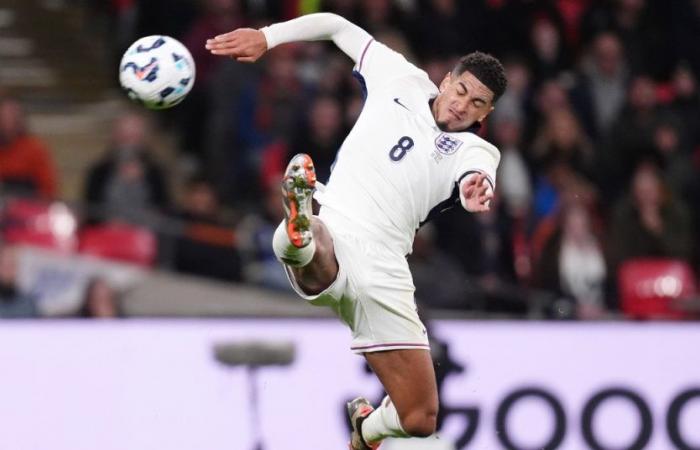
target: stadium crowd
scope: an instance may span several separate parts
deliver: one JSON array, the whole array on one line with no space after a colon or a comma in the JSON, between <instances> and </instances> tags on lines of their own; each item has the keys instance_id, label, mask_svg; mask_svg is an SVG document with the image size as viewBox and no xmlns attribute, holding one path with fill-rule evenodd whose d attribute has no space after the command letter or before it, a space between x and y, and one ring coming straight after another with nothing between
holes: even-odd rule
<instances>
[{"instance_id":1,"label":"stadium crowd","mask_svg":"<svg viewBox=\"0 0 700 450\"><path fill-rule=\"evenodd\" d=\"M92 3L92 11L110 22L108 43L116 59L136 37L162 33L181 39L192 52L197 68L197 82L186 100L175 109L148 117L138 110L116 120L111 143L103 158L85 176L83 226L97 226L117 220L148 228L160 236L155 264L177 271L289 290L285 275L270 249L271 236L283 215L279 194L279 178L290 156L302 151L313 156L321 182L328 178L335 154L363 107L362 91L352 75L352 62L330 44L314 42L275 48L256 66L213 57L204 47L205 39L241 26L258 27L305 13L330 10L353 21L421 67L437 85L459 56L474 50L488 51L503 60L510 86L479 133L501 149L497 196L489 214L470 214L457 207L419 230L410 260L419 302L431 308L525 315L534 301L542 305L549 318L588 319L619 317L619 268L626 262L644 257L673 259L698 271L700 264L698 234L700 195L700 91L697 83L700 72L700 3L696 0L657 1L647 0L315 0L115 0ZM29 193L49 199L58 194L49 150L24 130L21 105L11 99L0 102L0 180L4 192ZM144 139L153 125L178 135L178 158L189 163L185 186L168 186L174 167L165 167L153 158ZM21 310L28 300L11 288L11 251L0 251L0 309L14 292ZM114 296L100 279L89 285L95 297ZM114 313L114 309L87 306L80 314L91 315L90 308Z\"/></svg>"}]
</instances>

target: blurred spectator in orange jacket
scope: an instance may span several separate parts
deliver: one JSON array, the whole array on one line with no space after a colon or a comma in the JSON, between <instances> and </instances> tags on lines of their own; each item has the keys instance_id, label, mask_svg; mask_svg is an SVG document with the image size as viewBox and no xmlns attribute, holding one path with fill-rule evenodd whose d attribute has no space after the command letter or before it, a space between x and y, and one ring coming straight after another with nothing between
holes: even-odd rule
<instances>
[{"instance_id":1,"label":"blurred spectator in orange jacket","mask_svg":"<svg viewBox=\"0 0 700 450\"><path fill-rule=\"evenodd\" d=\"M57 193L57 174L47 146L38 138L28 132L26 124L25 115L19 102L8 98L0 98L0 185L5 193L39 195L45 197L55 197Z\"/></svg>"}]
</instances>

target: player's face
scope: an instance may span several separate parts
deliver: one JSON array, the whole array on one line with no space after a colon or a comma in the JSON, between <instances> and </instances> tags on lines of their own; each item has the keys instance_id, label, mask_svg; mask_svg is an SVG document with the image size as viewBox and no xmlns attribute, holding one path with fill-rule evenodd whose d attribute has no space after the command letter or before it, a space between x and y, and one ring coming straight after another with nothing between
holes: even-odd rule
<instances>
[{"instance_id":1,"label":"player's face","mask_svg":"<svg viewBox=\"0 0 700 450\"><path fill-rule=\"evenodd\" d=\"M493 109L493 92L469 72L465 72L454 78L449 72L440 84L440 92L433 105L433 114L438 125L442 129L446 131L457 131L466 129L476 122L481 122Z\"/></svg>"}]
</instances>

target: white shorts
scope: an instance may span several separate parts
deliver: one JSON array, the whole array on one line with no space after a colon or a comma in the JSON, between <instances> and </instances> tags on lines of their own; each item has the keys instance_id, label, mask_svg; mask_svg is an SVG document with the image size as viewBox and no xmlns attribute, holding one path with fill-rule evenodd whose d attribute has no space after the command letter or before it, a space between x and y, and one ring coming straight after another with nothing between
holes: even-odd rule
<instances>
[{"instance_id":1,"label":"white shorts","mask_svg":"<svg viewBox=\"0 0 700 450\"><path fill-rule=\"evenodd\" d=\"M297 293L312 304L322 306L330 306L352 331L353 338L351 350L356 353L361 353L400 349L429 349L427 332L417 313L414 297L415 288L405 256L394 252L375 237L370 237L349 223L347 218L323 206L319 216L331 234L339 270L335 281L325 290L317 295L307 295L298 285L290 269L285 266L290 282Z\"/></svg>"}]
</instances>

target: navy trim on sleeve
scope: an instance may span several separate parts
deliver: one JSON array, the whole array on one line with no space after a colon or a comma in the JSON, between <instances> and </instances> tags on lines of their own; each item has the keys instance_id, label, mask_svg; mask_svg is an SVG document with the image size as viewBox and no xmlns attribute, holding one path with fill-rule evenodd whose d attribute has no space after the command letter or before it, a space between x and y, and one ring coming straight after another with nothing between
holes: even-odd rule
<instances>
[{"instance_id":1,"label":"navy trim on sleeve","mask_svg":"<svg viewBox=\"0 0 700 450\"><path fill-rule=\"evenodd\" d=\"M362 66L364 59L364 58L369 47L374 41L374 39L370 39L366 45L362 53L357 66L358 66L357 72L358 70L358 72L362 70Z\"/></svg>"},{"instance_id":2,"label":"navy trim on sleeve","mask_svg":"<svg viewBox=\"0 0 700 450\"><path fill-rule=\"evenodd\" d=\"M426 223L432 220L442 213L447 211L451 209L459 203L459 183L455 183L454 187L449 197L432 208L425 219L419 224L419 228L421 227Z\"/></svg>"},{"instance_id":3,"label":"navy trim on sleeve","mask_svg":"<svg viewBox=\"0 0 700 450\"><path fill-rule=\"evenodd\" d=\"M419 224L419 228L428 222L432 220L442 213L451 209L459 203L460 203L460 185L462 180L467 176L473 174L479 174L484 172L476 170L471 170L463 173L458 179L449 197L432 208L425 219ZM486 179L493 190L493 184L488 174Z\"/></svg>"},{"instance_id":4,"label":"navy trim on sleeve","mask_svg":"<svg viewBox=\"0 0 700 450\"><path fill-rule=\"evenodd\" d=\"M368 93L366 82L365 78L363 76L359 71L355 70L353 70L352 74L354 78L356 78L360 84L361 89L363 98L365 100L367 99Z\"/></svg>"},{"instance_id":5,"label":"navy trim on sleeve","mask_svg":"<svg viewBox=\"0 0 700 450\"><path fill-rule=\"evenodd\" d=\"M463 179L467 176L471 174L480 174L484 173L486 175L486 180L489 184L490 185L492 190L495 190L494 184L489 175L481 171L477 170L469 170L471 171L467 171L460 176L457 182L458 186L460 184Z\"/></svg>"}]
</instances>

